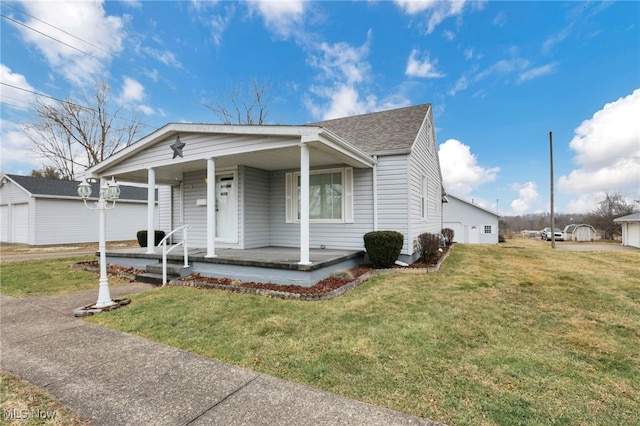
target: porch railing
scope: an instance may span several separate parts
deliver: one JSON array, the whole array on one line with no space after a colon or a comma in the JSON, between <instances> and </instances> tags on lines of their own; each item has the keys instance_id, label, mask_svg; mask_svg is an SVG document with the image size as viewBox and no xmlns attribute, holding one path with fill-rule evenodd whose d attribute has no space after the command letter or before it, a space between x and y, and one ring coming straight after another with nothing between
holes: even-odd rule
<instances>
[{"instance_id":1,"label":"porch railing","mask_svg":"<svg viewBox=\"0 0 640 426\"><path fill-rule=\"evenodd\" d=\"M162 246L162 286L164 287L167 282L167 254L177 247L181 245L183 246L184 260L184 268L189 267L188 260L188 253L187 230L192 226L188 224L177 228L172 231L168 234L157 244ZM179 242L167 249L167 242L170 237L176 232L184 229L183 235L183 239Z\"/></svg>"}]
</instances>

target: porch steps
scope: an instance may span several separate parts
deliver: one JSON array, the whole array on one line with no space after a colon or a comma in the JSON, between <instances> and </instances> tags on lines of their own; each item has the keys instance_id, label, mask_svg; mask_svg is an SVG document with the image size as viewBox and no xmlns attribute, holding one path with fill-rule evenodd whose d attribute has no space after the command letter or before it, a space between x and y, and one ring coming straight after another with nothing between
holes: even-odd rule
<instances>
[{"instance_id":1,"label":"porch steps","mask_svg":"<svg viewBox=\"0 0 640 426\"><path fill-rule=\"evenodd\" d=\"M138 281L158 285L162 285L162 261L155 264L146 265L146 272L141 274L136 275L136 281ZM191 266L185 268L181 262L179 263L167 262L167 280L168 282L191 274L192 270Z\"/></svg>"}]
</instances>

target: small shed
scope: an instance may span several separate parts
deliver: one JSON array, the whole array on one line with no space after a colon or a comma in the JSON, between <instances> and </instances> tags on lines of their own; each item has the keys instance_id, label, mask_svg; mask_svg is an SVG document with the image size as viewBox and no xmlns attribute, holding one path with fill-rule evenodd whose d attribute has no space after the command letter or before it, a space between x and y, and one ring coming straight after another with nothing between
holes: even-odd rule
<instances>
[{"instance_id":1,"label":"small shed","mask_svg":"<svg viewBox=\"0 0 640 426\"><path fill-rule=\"evenodd\" d=\"M614 219L614 223L620 223L622 227L622 245L636 247L640 248L640 212L632 214Z\"/></svg>"},{"instance_id":2,"label":"small shed","mask_svg":"<svg viewBox=\"0 0 640 426\"><path fill-rule=\"evenodd\" d=\"M597 233L594 227L590 225L586 224L569 224L564 229L565 241L574 241L578 242L591 241L595 241Z\"/></svg>"},{"instance_id":3,"label":"small shed","mask_svg":"<svg viewBox=\"0 0 640 426\"><path fill-rule=\"evenodd\" d=\"M52 179L11 174L0 175L0 242L21 243L33 245L42 245L93 242L98 241L99 213L86 208L82 200L77 193L78 181ZM107 211L107 237L109 241L135 240L137 231L146 229L147 219L147 187L120 185L121 191L120 197L114 208ZM93 183L91 196L88 203L91 207L97 199L99 192L99 183Z\"/></svg>"}]
</instances>

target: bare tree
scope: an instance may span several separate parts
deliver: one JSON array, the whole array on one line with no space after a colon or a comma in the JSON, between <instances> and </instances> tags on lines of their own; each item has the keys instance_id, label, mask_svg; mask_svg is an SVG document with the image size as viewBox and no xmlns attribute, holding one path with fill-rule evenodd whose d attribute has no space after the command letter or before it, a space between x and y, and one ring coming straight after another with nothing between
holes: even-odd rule
<instances>
[{"instance_id":1,"label":"bare tree","mask_svg":"<svg viewBox=\"0 0 640 426\"><path fill-rule=\"evenodd\" d=\"M55 104L39 101L35 105L36 116L34 122L25 124L25 131L33 143L35 154L48 159L60 173L64 179L73 179L79 172L104 160L119 150L134 142L140 123L134 115L127 117L123 116L121 107L111 110L109 103L110 86L104 82L98 82L92 99L82 98L82 105L69 99Z\"/></svg>"},{"instance_id":2,"label":"bare tree","mask_svg":"<svg viewBox=\"0 0 640 426\"><path fill-rule=\"evenodd\" d=\"M596 229L605 231L605 238L613 239L615 235L621 235L621 225L612 221L616 218L634 213L637 209L633 204L626 201L618 191L613 192L605 191L604 198L598 203L598 207L594 209L589 217L590 222Z\"/></svg>"},{"instance_id":3,"label":"bare tree","mask_svg":"<svg viewBox=\"0 0 640 426\"><path fill-rule=\"evenodd\" d=\"M269 105L273 98L274 94L274 86L265 79L261 82L254 78L248 85L239 84L228 89L225 97L214 100L211 104L206 105L209 109L215 113L222 123L227 124L235 124L258 125L267 124L270 113Z\"/></svg>"}]
</instances>

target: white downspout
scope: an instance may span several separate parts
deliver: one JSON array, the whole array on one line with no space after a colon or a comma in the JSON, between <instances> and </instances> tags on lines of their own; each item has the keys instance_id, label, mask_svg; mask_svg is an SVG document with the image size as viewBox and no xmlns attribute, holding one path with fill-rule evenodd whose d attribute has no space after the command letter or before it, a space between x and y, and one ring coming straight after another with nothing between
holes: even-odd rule
<instances>
[{"instance_id":1,"label":"white downspout","mask_svg":"<svg viewBox=\"0 0 640 426\"><path fill-rule=\"evenodd\" d=\"M148 184L147 217L147 249L146 254L151 254L155 253L155 222L154 218L155 214L155 187L156 183L155 178L155 168L148 168Z\"/></svg>"},{"instance_id":2,"label":"white downspout","mask_svg":"<svg viewBox=\"0 0 640 426\"><path fill-rule=\"evenodd\" d=\"M300 177L301 181L300 186L300 260L298 263L301 265L307 265L311 264L309 257L309 245L310 241L309 222L309 151L307 146L303 143L300 146Z\"/></svg>"},{"instance_id":3,"label":"white downspout","mask_svg":"<svg viewBox=\"0 0 640 426\"><path fill-rule=\"evenodd\" d=\"M205 257L209 258L218 257L215 253L216 214L216 187L215 162L213 158L209 158L207 161L207 254Z\"/></svg>"},{"instance_id":4,"label":"white downspout","mask_svg":"<svg viewBox=\"0 0 640 426\"><path fill-rule=\"evenodd\" d=\"M374 156L374 160L376 161L373 166L373 230L378 232L378 204L377 181L377 156Z\"/></svg>"}]
</instances>

